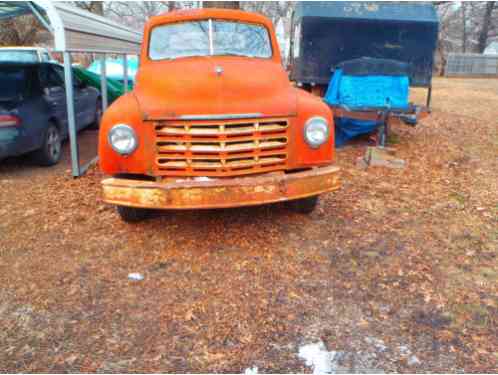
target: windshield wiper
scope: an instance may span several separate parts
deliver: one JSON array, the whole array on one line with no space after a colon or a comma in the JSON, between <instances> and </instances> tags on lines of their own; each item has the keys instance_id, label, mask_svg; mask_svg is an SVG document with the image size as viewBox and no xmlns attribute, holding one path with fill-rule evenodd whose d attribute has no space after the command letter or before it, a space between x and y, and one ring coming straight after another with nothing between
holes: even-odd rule
<instances>
[{"instance_id":1,"label":"windshield wiper","mask_svg":"<svg viewBox=\"0 0 498 375\"><path fill-rule=\"evenodd\" d=\"M232 52L228 52L226 53L216 53L213 55L218 56L232 56L249 57L253 57L255 56L241 53Z\"/></svg>"}]
</instances>

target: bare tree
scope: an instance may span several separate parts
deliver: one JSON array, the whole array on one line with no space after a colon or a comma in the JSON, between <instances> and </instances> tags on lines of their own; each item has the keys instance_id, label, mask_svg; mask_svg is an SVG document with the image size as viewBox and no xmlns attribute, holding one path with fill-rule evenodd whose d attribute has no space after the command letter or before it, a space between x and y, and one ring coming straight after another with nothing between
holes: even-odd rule
<instances>
[{"instance_id":1,"label":"bare tree","mask_svg":"<svg viewBox=\"0 0 498 375\"><path fill-rule=\"evenodd\" d=\"M207 1L203 2L203 7L206 8L218 8L235 9L239 9L240 7L240 2L238 1Z\"/></svg>"},{"instance_id":2,"label":"bare tree","mask_svg":"<svg viewBox=\"0 0 498 375\"><path fill-rule=\"evenodd\" d=\"M109 17L136 29L141 29L147 20L151 17L170 10L170 6L174 6L175 2L167 1L148 1L140 2L136 1L124 2L112 1L107 3L106 4L105 12Z\"/></svg>"},{"instance_id":3,"label":"bare tree","mask_svg":"<svg viewBox=\"0 0 498 375\"><path fill-rule=\"evenodd\" d=\"M468 34L467 21L468 23L467 17L467 13L466 11L468 7L468 3L464 2L462 2L460 7L461 9L461 13L462 33L462 52L465 53L467 49L467 42Z\"/></svg>"},{"instance_id":4,"label":"bare tree","mask_svg":"<svg viewBox=\"0 0 498 375\"><path fill-rule=\"evenodd\" d=\"M141 29L150 17L158 15L162 13L179 9L191 8L195 8L199 6L200 2L196 1L131 1L127 2L117 1L110 1L105 3L104 13L110 17L135 29Z\"/></svg>"},{"instance_id":5,"label":"bare tree","mask_svg":"<svg viewBox=\"0 0 498 375\"><path fill-rule=\"evenodd\" d=\"M74 4L79 7L93 13L100 15L104 15L104 2L102 1L75 1Z\"/></svg>"},{"instance_id":6,"label":"bare tree","mask_svg":"<svg viewBox=\"0 0 498 375\"><path fill-rule=\"evenodd\" d=\"M11 45L14 46L31 46L37 43L46 43L49 39L49 34L34 16L30 15L26 15L10 19L0 20L0 28L2 31L0 34L0 45L7 46Z\"/></svg>"},{"instance_id":7,"label":"bare tree","mask_svg":"<svg viewBox=\"0 0 498 375\"><path fill-rule=\"evenodd\" d=\"M482 18L481 27L478 33L477 39L478 39L477 49L479 53L483 53L486 47L487 47L488 39L490 36L490 31L495 31L495 36L498 21L498 17L495 16L493 20L493 14L497 7L497 3L494 1L489 1L484 4L484 13Z\"/></svg>"},{"instance_id":8,"label":"bare tree","mask_svg":"<svg viewBox=\"0 0 498 375\"><path fill-rule=\"evenodd\" d=\"M277 30L277 37L280 46L283 63L286 65L288 60L288 54L290 50L291 38L291 28L293 11L296 3L291 1L245 1L241 3L241 8L244 10L260 13L271 19ZM283 30L278 30L281 26ZM279 33L281 31L284 33Z\"/></svg>"}]
</instances>

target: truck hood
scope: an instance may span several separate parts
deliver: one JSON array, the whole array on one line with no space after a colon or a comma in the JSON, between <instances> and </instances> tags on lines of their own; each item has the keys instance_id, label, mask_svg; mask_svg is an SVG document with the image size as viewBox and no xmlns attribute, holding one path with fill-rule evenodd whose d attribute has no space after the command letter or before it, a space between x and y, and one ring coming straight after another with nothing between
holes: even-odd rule
<instances>
[{"instance_id":1,"label":"truck hood","mask_svg":"<svg viewBox=\"0 0 498 375\"><path fill-rule=\"evenodd\" d=\"M280 64L270 60L231 56L222 57L203 57L185 58L168 61L150 62L141 67L138 73L134 92L140 107L144 120L174 119L183 116L192 116L197 117L219 115L223 116L259 114L266 117L277 116L296 116L297 98L286 74Z\"/></svg>"}]
</instances>

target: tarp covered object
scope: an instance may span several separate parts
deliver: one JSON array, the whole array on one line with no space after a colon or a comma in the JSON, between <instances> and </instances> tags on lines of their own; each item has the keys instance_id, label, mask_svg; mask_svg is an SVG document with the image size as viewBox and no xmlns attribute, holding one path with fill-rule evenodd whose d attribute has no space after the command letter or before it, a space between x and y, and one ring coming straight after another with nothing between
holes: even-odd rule
<instances>
[{"instance_id":1,"label":"tarp covered object","mask_svg":"<svg viewBox=\"0 0 498 375\"><path fill-rule=\"evenodd\" d=\"M291 68L291 79L299 83L324 85L329 82L331 68L335 68L341 62L366 56L382 59L391 59L411 64L410 76L412 87L429 87L431 83L434 54L437 43L439 21L434 5L429 2L399 2L381 1L377 2L351 1L298 1L295 8L292 35L294 41Z\"/></svg>"},{"instance_id":2,"label":"tarp covered object","mask_svg":"<svg viewBox=\"0 0 498 375\"><path fill-rule=\"evenodd\" d=\"M107 77L115 80L122 81L124 80L124 62L123 58L107 58L105 61L106 73ZM138 68L138 58L129 56L127 59L127 66L129 81L134 82L135 78ZM100 74L101 70L101 60L97 59L89 66L87 70L91 72L96 74Z\"/></svg>"},{"instance_id":3,"label":"tarp covered object","mask_svg":"<svg viewBox=\"0 0 498 375\"><path fill-rule=\"evenodd\" d=\"M101 88L101 76L99 75L84 69L83 68L73 67L73 71L76 77L89 86L97 88L99 91ZM109 104L111 103L119 97L124 94L124 87L123 83L113 79L107 78L107 88L108 100ZM128 86L131 90L131 81Z\"/></svg>"},{"instance_id":4,"label":"tarp covered object","mask_svg":"<svg viewBox=\"0 0 498 375\"><path fill-rule=\"evenodd\" d=\"M404 110L408 109L409 89L408 66L390 60L362 58L348 61L338 66L333 75L324 98L325 102L332 106L342 106L352 111L379 110L391 109ZM374 131L382 122L344 118L335 118L335 138L336 146L341 146L348 140L356 136Z\"/></svg>"}]
</instances>

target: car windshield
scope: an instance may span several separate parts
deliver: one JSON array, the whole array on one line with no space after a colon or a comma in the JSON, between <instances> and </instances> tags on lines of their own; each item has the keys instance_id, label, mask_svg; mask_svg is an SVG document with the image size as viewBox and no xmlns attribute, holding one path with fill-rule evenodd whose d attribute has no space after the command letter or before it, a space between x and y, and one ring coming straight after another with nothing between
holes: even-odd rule
<instances>
[{"instance_id":1,"label":"car windshield","mask_svg":"<svg viewBox=\"0 0 498 375\"><path fill-rule=\"evenodd\" d=\"M168 24L155 27L151 33L149 51L149 56L151 60L173 59L183 57L220 55L231 55L261 58L269 58L273 55L268 31L263 25L217 20L204 20L202 21L184 22L173 24Z\"/></svg>"},{"instance_id":2,"label":"car windshield","mask_svg":"<svg viewBox=\"0 0 498 375\"><path fill-rule=\"evenodd\" d=\"M5 100L12 100L20 98L24 92L26 79L26 70L21 68L10 68L2 67L0 71L0 87L2 87L0 94L0 101Z\"/></svg>"},{"instance_id":3,"label":"car windshield","mask_svg":"<svg viewBox=\"0 0 498 375\"><path fill-rule=\"evenodd\" d=\"M27 50L23 51L17 50L0 50L0 61L5 62L38 62L38 57L36 51Z\"/></svg>"}]
</instances>

